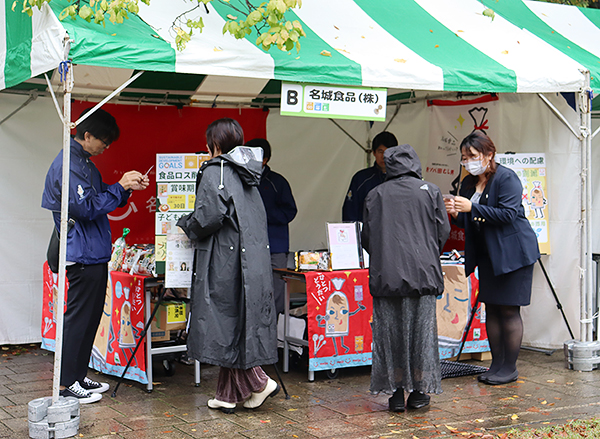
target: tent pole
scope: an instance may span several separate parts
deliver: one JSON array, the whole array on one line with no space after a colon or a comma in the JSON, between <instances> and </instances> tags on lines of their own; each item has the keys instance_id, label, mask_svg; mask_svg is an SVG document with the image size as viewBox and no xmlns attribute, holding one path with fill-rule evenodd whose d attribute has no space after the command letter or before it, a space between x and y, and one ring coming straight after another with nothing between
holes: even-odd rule
<instances>
[{"instance_id":1,"label":"tent pole","mask_svg":"<svg viewBox=\"0 0 600 439\"><path fill-rule=\"evenodd\" d=\"M568 127L571 132L580 140L584 139L583 138L581 132L578 133L571 125L561 112L542 94L538 92L538 95L542 101L546 104L557 117L562 121L564 125Z\"/></svg>"},{"instance_id":2,"label":"tent pole","mask_svg":"<svg viewBox=\"0 0 600 439\"><path fill-rule=\"evenodd\" d=\"M593 289L591 243L592 234L591 225L591 171L590 167L591 151L591 128L590 71L584 71L585 81L584 87L579 93L579 108L581 140L581 177L582 181L581 200L581 279L580 284L581 288L580 309L580 342L593 342L593 308L592 293Z\"/></svg>"},{"instance_id":3,"label":"tent pole","mask_svg":"<svg viewBox=\"0 0 600 439\"><path fill-rule=\"evenodd\" d=\"M592 105L591 76L590 71L586 71L586 87L583 98L585 105L585 111L583 120L582 133L584 137L584 142L586 150L586 176L587 176L585 208L586 214L586 258L585 262L586 282L586 294L587 316L586 320L587 330L587 341L593 342L594 313L593 304L593 284L592 231L592 152L591 148L592 138L591 103Z\"/></svg>"},{"instance_id":4,"label":"tent pole","mask_svg":"<svg viewBox=\"0 0 600 439\"><path fill-rule=\"evenodd\" d=\"M63 122L63 163L61 205L60 236L64 238L60 240L59 255L59 262L58 285L57 302L54 310L56 317L56 327L55 350L54 365L53 388L52 400L53 404L58 401L59 395L62 353L62 344L64 320L64 296L66 280L66 257L68 225L69 184L70 170L70 142L71 120L71 93L73 86L73 78L72 67L68 58L70 50L70 40L68 35L64 39L65 53L64 61L59 65L62 73L64 95Z\"/></svg>"}]
</instances>

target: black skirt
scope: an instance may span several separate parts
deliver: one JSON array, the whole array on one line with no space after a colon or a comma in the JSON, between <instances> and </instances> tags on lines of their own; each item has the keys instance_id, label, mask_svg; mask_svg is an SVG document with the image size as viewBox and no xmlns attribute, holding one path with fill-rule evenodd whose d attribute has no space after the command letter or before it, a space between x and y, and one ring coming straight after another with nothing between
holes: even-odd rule
<instances>
[{"instance_id":1,"label":"black skirt","mask_svg":"<svg viewBox=\"0 0 600 439\"><path fill-rule=\"evenodd\" d=\"M532 284L533 270L534 264L520 268L512 272L496 276L494 274L491 262L487 255L483 257L478 256L479 284L479 301L487 304L515 306L526 306L530 304Z\"/></svg>"}]
</instances>

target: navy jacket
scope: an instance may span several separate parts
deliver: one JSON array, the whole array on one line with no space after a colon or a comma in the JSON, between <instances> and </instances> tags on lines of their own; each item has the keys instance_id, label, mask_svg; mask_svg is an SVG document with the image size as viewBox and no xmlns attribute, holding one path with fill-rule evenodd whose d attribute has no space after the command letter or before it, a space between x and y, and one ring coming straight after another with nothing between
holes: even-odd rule
<instances>
[{"instance_id":1,"label":"navy jacket","mask_svg":"<svg viewBox=\"0 0 600 439\"><path fill-rule=\"evenodd\" d=\"M68 208L69 218L75 219L75 224L68 233L66 260L87 265L109 262L111 256L112 248L111 231L107 214L116 209L125 205L130 195L119 183L108 185L102 182L101 174L90 159L91 155L85 151L77 141L71 138L69 192L69 204ZM49 168L42 197L42 207L52 211L56 227L60 230L62 179L62 168L63 154L61 150Z\"/></svg>"},{"instance_id":2,"label":"navy jacket","mask_svg":"<svg viewBox=\"0 0 600 439\"><path fill-rule=\"evenodd\" d=\"M285 178L272 170L265 164L262 174L259 187L260 194L263 201L267 216L269 245L271 253L287 253L289 250L289 229L288 224L293 220L297 213L297 207L291 191L291 187Z\"/></svg>"},{"instance_id":3,"label":"navy jacket","mask_svg":"<svg viewBox=\"0 0 600 439\"><path fill-rule=\"evenodd\" d=\"M342 208L342 221L363 221L363 207L366 196L371 190L385 181L386 175L375 163L372 167L358 171L353 177Z\"/></svg>"},{"instance_id":4,"label":"navy jacket","mask_svg":"<svg viewBox=\"0 0 600 439\"><path fill-rule=\"evenodd\" d=\"M465 266L467 275L473 272L478 263L477 248L475 238L477 228L482 232L495 275L505 274L535 263L540 256L537 238L530 224L525 215L522 203L522 184L515 172L497 163L497 171L488 182L482 194L479 204L473 204L471 213L459 213L454 222L460 227L465 228ZM459 193L461 197L470 198L474 194L477 177L470 175L463 180Z\"/></svg>"}]
</instances>

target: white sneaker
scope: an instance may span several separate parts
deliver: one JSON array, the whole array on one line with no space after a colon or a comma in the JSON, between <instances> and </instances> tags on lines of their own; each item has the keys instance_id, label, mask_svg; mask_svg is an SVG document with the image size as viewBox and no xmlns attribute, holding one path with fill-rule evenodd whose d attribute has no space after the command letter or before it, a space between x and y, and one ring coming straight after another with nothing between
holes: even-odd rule
<instances>
[{"instance_id":1,"label":"white sneaker","mask_svg":"<svg viewBox=\"0 0 600 439\"><path fill-rule=\"evenodd\" d=\"M231 403L218 400L215 398L208 400L207 404L209 408L214 409L218 409L225 413L230 414L234 413L234 412L236 405L235 403Z\"/></svg>"},{"instance_id":2,"label":"white sneaker","mask_svg":"<svg viewBox=\"0 0 600 439\"><path fill-rule=\"evenodd\" d=\"M86 377L85 377L80 385L83 389L88 391L91 393L102 393L109 390L109 383L103 383L97 382Z\"/></svg>"},{"instance_id":3,"label":"white sneaker","mask_svg":"<svg viewBox=\"0 0 600 439\"><path fill-rule=\"evenodd\" d=\"M268 397L273 397L279 392L280 388L279 384L270 378L268 378L268 381L263 391L255 393L253 392L250 398L244 402L243 406L246 408L253 409L260 407Z\"/></svg>"},{"instance_id":4,"label":"white sneaker","mask_svg":"<svg viewBox=\"0 0 600 439\"><path fill-rule=\"evenodd\" d=\"M96 402L102 399L102 395L97 393L92 393L89 391L84 389L80 386L79 382L75 381L72 385L60 391L60 396L67 397L74 397L78 399L81 404L87 404Z\"/></svg>"}]
</instances>

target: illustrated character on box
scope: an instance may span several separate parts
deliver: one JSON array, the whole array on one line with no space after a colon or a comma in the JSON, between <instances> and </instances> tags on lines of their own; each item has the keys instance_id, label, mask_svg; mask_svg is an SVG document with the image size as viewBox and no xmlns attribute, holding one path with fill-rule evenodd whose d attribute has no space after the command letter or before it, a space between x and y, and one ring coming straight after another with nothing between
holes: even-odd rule
<instances>
[{"instance_id":1,"label":"illustrated character on box","mask_svg":"<svg viewBox=\"0 0 600 439\"><path fill-rule=\"evenodd\" d=\"M358 308L350 313L349 308L349 302L347 297L344 293L340 291L346 279L334 278L332 281L336 290L330 296L327 301L325 315L317 315L316 318L319 327L325 327L325 336L332 338L333 345L335 350L334 356L338 356L338 350L335 338L340 338L340 344L345 350L344 354L347 354L350 348L345 345L343 337L349 335L349 317L354 315L360 311L367 309L361 302L358 302Z\"/></svg>"},{"instance_id":2,"label":"illustrated character on box","mask_svg":"<svg viewBox=\"0 0 600 439\"><path fill-rule=\"evenodd\" d=\"M113 297L112 286L112 282L110 276L108 278L102 317L94 340L92 351L92 356L97 359L103 364L106 364L107 354L110 345L115 338L111 323L112 311L112 301Z\"/></svg>"},{"instance_id":3,"label":"illustrated character on box","mask_svg":"<svg viewBox=\"0 0 600 439\"><path fill-rule=\"evenodd\" d=\"M540 181L533 181L533 189L531 190L529 203L535 212L535 218L544 218L544 214L543 211L547 203L547 199L544 197L544 193Z\"/></svg>"},{"instance_id":4,"label":"illustrated character on box","mask_svg":"<svg viewBox=\"0 0 600 439\"><path fill-rule=\"evenodd\" d=\"M131 317L131 305L128 300L130 288L124 288L125 300L121 308L120 318L119 339L119 346L121 349L135 347L135 342L134 335L132 330Z\"/></svg>"},{"instance_id":5,"label":"illustrated character on box","mask_svg":"<svg viewBox=\"0 0 600 439\"><path fill-rule=\"evenodd\" d=\"M128 301L124 301L121 311L119 334L119 347L124 353L129 351L130 356L133 356L133 352L136 345L136 340L138 340L140 336L139 328L135 327L132 323L131 318L131 305ZM118 353L115 351L115 364L120 364L120 359ZM131 366L139 367L137 360L134 356ZM129 288L124 288L126 300L128 298Z\"/></svg>"}]
</instances>

